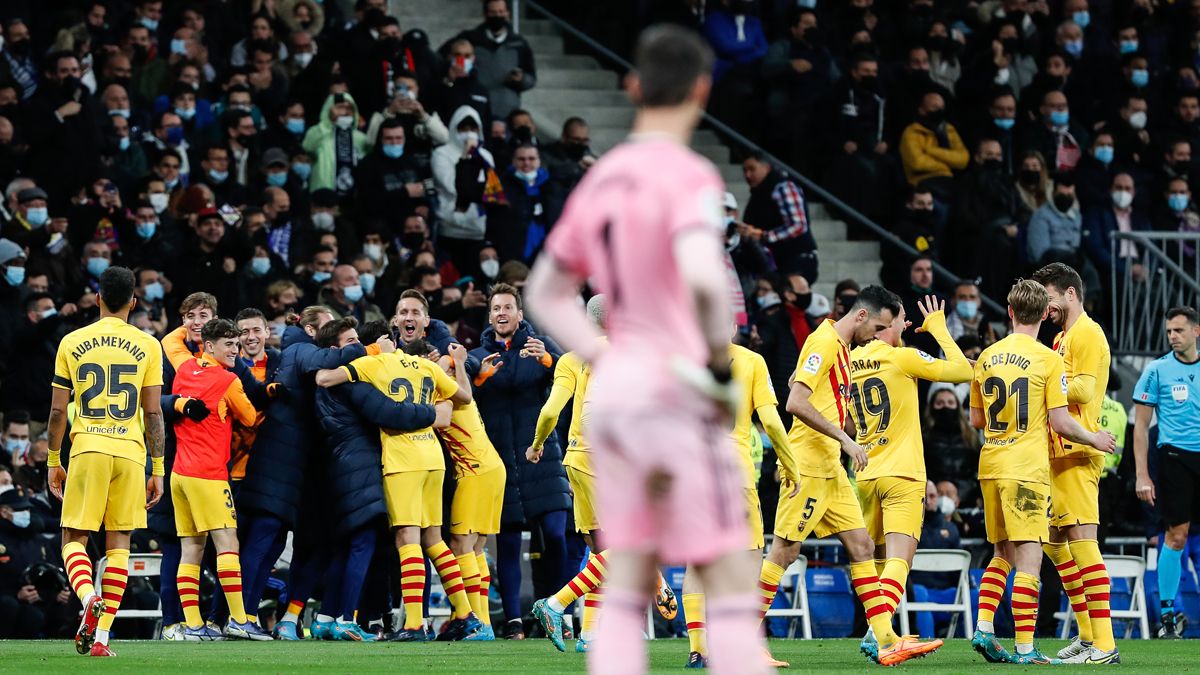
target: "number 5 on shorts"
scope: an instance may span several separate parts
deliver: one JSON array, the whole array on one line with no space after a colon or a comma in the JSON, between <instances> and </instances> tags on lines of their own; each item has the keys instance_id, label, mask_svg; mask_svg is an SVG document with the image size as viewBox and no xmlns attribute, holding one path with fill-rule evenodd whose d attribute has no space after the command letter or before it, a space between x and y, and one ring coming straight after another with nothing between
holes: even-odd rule
<instances>
[{"instance_id":1,"label":"number 5 on shorts","mask_svg":"<svg viewBox=\"0 0 1200 675\"><path fill-rule=\"evenodd\" d=\"M809 497L806 502L802 515L803 519L807 521L809 519L813 516L815 505L817 500L813 497Z\"/></svg>"}]
</instances>

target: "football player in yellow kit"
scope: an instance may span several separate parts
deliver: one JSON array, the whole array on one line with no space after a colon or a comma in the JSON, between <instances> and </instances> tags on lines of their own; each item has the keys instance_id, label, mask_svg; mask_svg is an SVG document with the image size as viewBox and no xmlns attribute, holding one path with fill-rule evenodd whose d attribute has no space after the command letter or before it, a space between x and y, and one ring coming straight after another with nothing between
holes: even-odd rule
<instances>
[{"instance_id":1,"label":"football player in yellow kit","mask_svg":"<svg viewBox=\"0 0 1200 675\"><path fill-rule=\"evenodd\" d=\"M908 326L903 307L890 326L876 335L876 339L851 351L851 416L859 444L868 455L868 466L855 475L868 535L875 544L875 564L889 613L893 615L905 591L907 576L922 528L926 480L917 380L957 383L971 380L972 367L952 338L946 326L943 301L929 295L917 304L925 319L918 331L931 333L948 358L941 360L917 349L901 346L901 336ZM874 636L869 632L862 648L868 653Z\"/></svg>"},{"instance_id":2,"label":"football player in yellow kit","mask_svg":"<svg viewBox=\"0 0 1200 675\"><path fill-rule=\"evenodd\" d=\"M1037 650L1033 642L1037 619L1042 545L1049 540L1050 484L1050 441L1046 426L1074 443L1092 446L1103 452L1113 452L1115 441L1110 433L1086 431L1067 411L1068 381L1061 356L1035 340L1041 324L1047 315L1050 302L1046 289L1034 280L1019 280L1008 293L1009 316L1013 325L1013 333L983 351L975 366L970 398L972 426L984 430L985 442L979 461L979 481L984 500L986 532L996 550L980 582L976 630L971 645L989 661L1031 665L1055 663ZM996 640L993 622L996 608L1005 591L1008 575L1015 566L1012 599L1016 653L1011 655Z\"/></svg>"},{"instance_id":3,"label":"football player in yellow kit","mask_svg":"<svg viewBox=\"0 0 1200 675\"><path fill-rule=\"evenodd\" d=\"M1074 444L1060 435L1052 434L1050 449L1051 505L1050 541L1042 546L1058 570L1079 627L1079 635L1057 655L1067 663L1119 663L1110 616L1109 595L1111 583L1097 542L1099 518L1099 481L1104 469L1105 454L1087 445ZM1068 381L1067 401L1069 414L1090 433L1099 430L1101 413L1107 388L1111 359L1108 341L1102 327L1085 312L1083 283L1077 271L1062 263L1050 263L1034 273L1033 279L1044 286L1050 298L1049 318L1062 329L1054 341L1054 349L1063 357Z\"/></svg>"}]
</instances>

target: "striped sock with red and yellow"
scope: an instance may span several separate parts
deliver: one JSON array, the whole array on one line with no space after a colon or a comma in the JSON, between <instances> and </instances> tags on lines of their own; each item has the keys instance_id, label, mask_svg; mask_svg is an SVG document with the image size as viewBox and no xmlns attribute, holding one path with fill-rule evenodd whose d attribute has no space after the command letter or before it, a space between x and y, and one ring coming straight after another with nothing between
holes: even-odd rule
<instances>
[{"instance_id":1,"label":"striped sock with red and yellow","mask_svg":"<svg viewBox=\"0 0 1200 675\"><path fill-rule=\"evenodd\" d=\"M583 607L581 617L581 624L580 637L585 640L591 640L594 633L603 599L604 590L602 586L584 596L583 601Z\"/></svg>"},{"instance_id":2,"label":"striped sock with red and yellow","mask_svg":"<svg viewBox=\"0 0 1200 675\"><path fill-rule=\"evenodd\" d=\"M689 651L706 655L705 595L701 593L687 593L682 596L683 606L689 642Z\"/></svg>"},{"instance_id":3,"label":"striped sock with red and yellow","mask_svg":"<svg viewBox=\"0 0 1200 675\"><path fill-rule=\"evenodd\" d=\"M86 603L90 596L95 595L95 590L93 582L93 566L83 544L76 542L69 542L62 547L62 554L65 564L70 586L82 602Z\"/></svg>"},{"instance_id":4,"label":"striped sock with red and yellow","mask_svg":"<svg viewBox=\"0 0 1200 675\"><path fill-rule=\"evenodd\" d=\"M569 606L580 598L592 592L602 584L606 574L606 562L605 557L607 550L598 554L591 554L587 563L581 571L555 594L548 601L549 606L556 611L563 612Z\"/></svg>"},{"instance_id":5,"label":"striped sock with red and yellow","mask_svg":"<svg viewBox=\"0 0 1200 675\"><path fill-rule=\"evenodd\" d=\"M467 599L472 611L479 615L479 580L480 576L477 561L474 552L472 551L463 555L455 556L462 574L464 589Z\"/></svg>"},{"instance_id":6,"label":"striped sock with red and yellow","mask_svg":"<svg viewBox=\"0 0 1200 675\"><path fill-rule=\"evenodd\" d=\"M784 568L765 558L762 564L758 586L758 590L760 601L760 619L765 617L773 602L784 573Z\"/></svg>"},{"instance_id":7,"label":"striped sock with red and yellow","mask_svg":"<svg viewBox=\"0 0 1200 675\"><path fill-rule=\"evenodd\" d=\"M217 554L217 573L222 590L228 605L230 619L238 623L246 623L247 619L244 607L242 589L242 579L239 553L230 551Z\"/></svg>"},{"instance_id":8,"label":"striped sock with red and yellow","mask_svg":"<svg viewBox=\"0 0 1200 675\"><path fill-rule=\"evenodd\" d=\"M422 601L426 580L424 557L419 544L408 544L399 546L399 554L401 562L401 585L402 601L405 611L404 629L421 629L424 624L423 605Z\"/></svg>"},{"instance_id":9,"label":"striped sock with red and yellow","mask_svg":"<svg viewBox=\"0 0 1200 675\"><path fill-rule=\"evenodd\" d=\"M438 541L433 545L426 548L426 553L432 562L441 580L445 593L453 608L453 618L458 619L466 618L472 611L472 607L465 591L465 587L463 573L453 553L443 541Z\"/></svg>"},{"instance_id":10,"label":"striped sock with red and yellow","mask_svg":"<svg viewBox=\"0 0 1200 675\"><path fill-rule=\"evenodd\" d=\"M1096 649L1107 652L1116 649L1110 613L1110 579L1096 540L1078 540L1070 543L1070 549L1081 569L1082 581L1092 630L1093 644Z\"/></svg>"},{"instance_id":11,"label":"striped sock with red and yellow","mask_svg":"<svg viewBox=\"0 0 1200 675\"><path fill-rule=\"evenodd\" d=\"M1014 621L1015 641L1017 653L1022 654L1029 653L1033 648L1033 643L1037 620L1039 595L1039 579L1034 575L1018 571L1014 576L1014 580L1011 604Z\"/></svg>"},{"instance_id":12,"label":"striped sock with red and yellow","mask_svg":"<svg viewBox=\"0 0 1200 675\"><path fill-rule=\"evenodd\" d=\"M122 600L127 585L129 553L129 549L111 549L106 552L107 564L101 578L101 596L105 603L105 609L98 622L96 634L96 641L102 644L107 644L109 634Z\"/></svg>"},{"instance_id":13,"label":"striped sock with red and yellow","mask_svg":"<svg viewBox=\"0 0 1200 675\"><path fill-rule=\"evenodd\" d=\"M1043 550L1055 566L1060 576L1064 591L1068 597L1071 608L1079 627L1079 637L1082 642L1089 643L1093 642L1093 633L1088 611L1088 604L1086 600L1082 574L1078 565L1072 555L1072 550L1067 543L1057 543L1047 542L1042 544Z\"/></svg>"},{"instance_id":14,"label":"striped sock with red and yellow","mask_svg":"<svg viewBox=\"0 0 1200 675\"><path fill-rule=\"evenodd\" d=\"M477 617L486 626L490 626L491 622L489 601L490 583L491 579L490 572L486 556L483 552L476 555L477 566L479 570L479 591L477 599Z\"/></svg>"},{"instance_id":15,"label":"striped sock with red and yellow","mask_svg":"<svg viewBox=\"0 0 1200 675\"><path fill-rule=\"evenodd\" d=\"M866 617L881 649L889 647L898 639L891 627L892 614L888 611L888 600L881 588L873 560L850 563L851 583L858 598L863 605Z\"/></svg>"},{"instance_id":16,"label":"striped sock with red and yellow","mask_svg":"<svg viewBox=\"0 0 1200 675\"><path fill-rule=\"evenodd\" d=\"M994 633L994 617L1006 589L1008 576L1011 570L1011 564L1005 559L998 557L993 557L986 567L979 584L979 595L977 609L977 629L984 633Z\"/></svg>"},{"instance_id":17,"label":"striped sock with red and yellow","mask_svg":"<svg viewBox=\"0 0 1200 675\"><path fill-rule=\"evenodd\" d=\"M179 563L177 577L177 586L186 625L192 628L198 628L204 625L199 606L199 590L200 564Z\"/></svg>"},{"instance_id":18,"label":"striped sock with red and yellow","mask_svg":"<svg viewBox=\"0 0 1200 675\"><path fill-rule=\"evenodd\" d=\"M286 607L285 614L280 621L296 623L299 628L300 617L306 605L306 600L291 599Z\"/></svg>"},{"instance_id":19,"label":"striped sock with red and yellow","mask_svg":"<svg viewBox=\"0 0 1200 675\"><path fill-rule=\"evenodd\" d=\"M899 604L905 593L906 583L909 572L909 564L901 558L889 558L885 563L883 572L879 575L880 588L886 600L889 614L894 615Z\"/></svg>"}]
</instances>

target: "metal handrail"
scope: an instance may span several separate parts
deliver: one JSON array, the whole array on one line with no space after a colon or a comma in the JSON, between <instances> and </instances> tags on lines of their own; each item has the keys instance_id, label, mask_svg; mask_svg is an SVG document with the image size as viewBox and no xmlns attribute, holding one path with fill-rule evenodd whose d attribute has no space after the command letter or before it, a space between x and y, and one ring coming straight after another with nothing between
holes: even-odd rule
<instances>
[{"instance_id":1,"label":"metal handrail","mask_svg":"<svg viewBox=\"0 0 1200 675\"><path fill-rule=\"evenodd\" d=\"M882 240L913 256L922 255L919 251L845 203L834 195L722 121L705 111L702 118L712 127L741 145L743 149L758 153L765 157L769 163L784 170L789 176L801 183L805 190L818 196L845 214L851 220L869 229ZM588 46L591 50L627 70L633 70L633 65L625 59L563 19L552 13L535 0L523 0L527 7L534 10L564 31ZM933 269L943 278L955 285L965 281L934 260ZM1002 316L1007 315L1007 308L981 293L981 300L989 309Z\"/></svg>"},{"instance_id":2,"label":"metal handrail","mask_svg":"<svg viewBox=\"0 0 1200 675\"><path fill-rule=\"evenodd\" d=\"M1116 231L1111 233L1112 240L1128 239L1145 248L1146 252L1154 257L1158 263L1178 276L1178 280L1196 292L1200 295L1200 283L1157 246L1154 240L1177 241L1189 241L1200 244L1200 238L1194 233L1172 232L1158 232L1151 235L1140 232L1124 232ZM1117 246L1113 250L1120 250Z\"/></svg>"}]
</instances>

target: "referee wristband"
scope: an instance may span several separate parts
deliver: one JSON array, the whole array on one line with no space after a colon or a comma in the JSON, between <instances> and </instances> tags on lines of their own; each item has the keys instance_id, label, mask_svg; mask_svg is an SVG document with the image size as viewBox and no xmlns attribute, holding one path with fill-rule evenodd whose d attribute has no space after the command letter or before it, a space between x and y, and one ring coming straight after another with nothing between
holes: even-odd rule
<instances>
[{"instance_id":1,"label":"referee wristband","mask_svg":"<svg viewBox=\"0 0 1200 675\"><path fill-rule=\"evenodd\" d=\"M61 450L49 450L48 453L47 464L48 468L56 468L61 466Z\"/></svg>"},{"instance_id":2,"label":"referee wristband","mask_svg":"<svg viewBox=\"0 0 1200 675\"><path fill-rule=\"evenodd\" d=\"M152 469L152 476L165 476L165 466L163 457L151 457Z\"/></svg>"}]
</instances>

